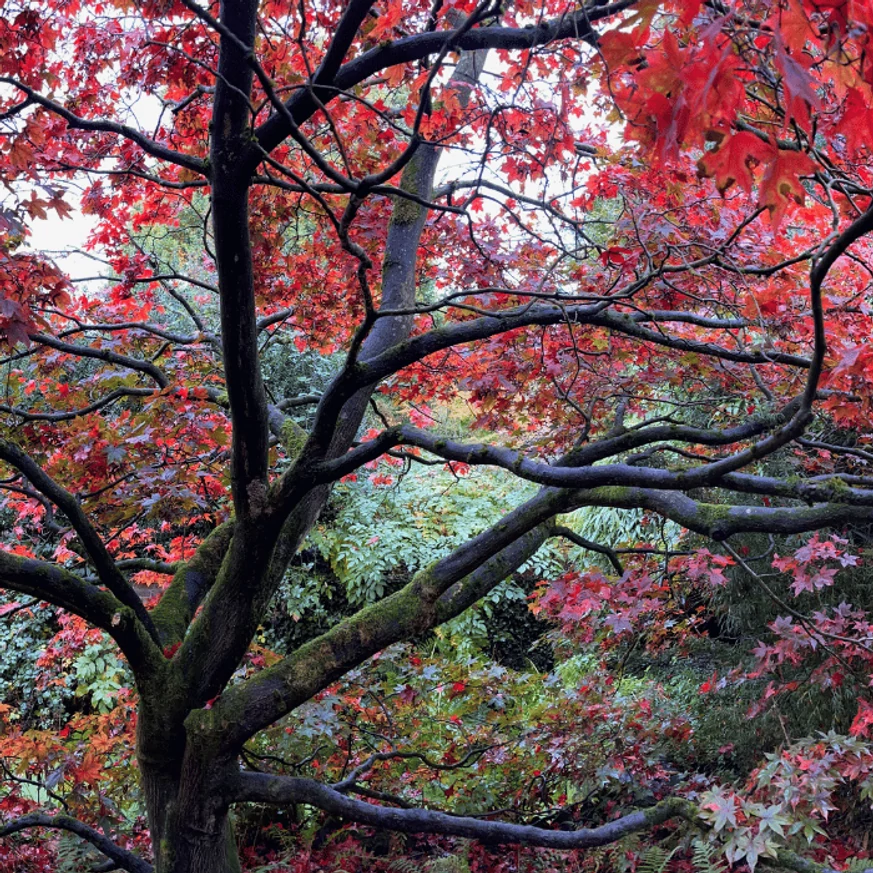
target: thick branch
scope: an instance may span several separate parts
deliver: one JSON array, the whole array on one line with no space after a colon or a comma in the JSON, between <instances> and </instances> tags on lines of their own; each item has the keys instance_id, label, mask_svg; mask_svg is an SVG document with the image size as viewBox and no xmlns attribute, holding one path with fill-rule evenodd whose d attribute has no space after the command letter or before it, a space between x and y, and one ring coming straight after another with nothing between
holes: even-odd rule
<instances>
[{"instance_id":1,"label":"thick branch","mask_svg":"<svg viewBox=\"0 0 873 873\"><path fill-rule=\"evenodd\" d=\"M235 802L246 801L273 804L306 803L344 819L388 830L420 834L426 833L475 839L494 845L505 844L527 845L556 849L582 849L608 845L632 833L653 828L677 816L692 821L697 820L697 809L691 802L678 798L669 798L648 809L634 812L595 828L585 828L573 831L550 830L533 826L491 821L422 809L401 809L378 806L349 798L336 790L310 779L278 776L260 773L241 772L229 787L229 797Z\"/></svg>"},{"instance_id":2,"label":"thick branch","mask_svg":"<svg viewBox=\"0 0 873 873\"><path fill-rule=\"evenodd\" d=\"M577 466L574 453L553 465L526 457L520 453L503 447L484 444L462 444L410 426L401 426L385 431L375 439L356 448L337 460L325 463L313 470L317 481L334 481L399 445L415 446L446 460L468 464L493 466L506 470L519 477L546 486L580 489L614 486L682 491L710 487L813 501L831 501L873 508L873 490L867 487L854 487L835 476L815 481L786 482L775 478L736 473L720 474L719 467L722 462L701 464L676 471L627 463L616 463L597 466ZM742 452L725 459L742 456Z\"/></svg>"},{"instance_id":3,"label":"thick branch","mask_svg":"<svg viewBox=\"0 0 873 873\"><path fill-rule=\"evenodd\" d=\"M515 28L498 26L428 32L400 39L366 52L342 66L333 77L319 76L312 89L299 91L285 104L295 124L300 125L317 111L320 105L327 105L340 91L351 88L383 70L396 65L420 60L430 55L438 55L448 42L461 51L469 52L495 48L528 50L562 39L576 39L591 41L595 36L592 23L612 16L634 5L637 0L620 0L616 3L588 9L528 28ZM276 113L260 126L256 132L260 147L270 153L291 133L287 118Z\"/></svg>"},{"instance_id":4,"label":"thick branch","mask_svg":"<svg viewBox=\"0 0 873 873\"><path fill-rule=\"evenodd\" d=\"M215 696L235 670L272 594L284 575L285 567L311 526L329 494L329 486L316 487L303 459L306 446L275 497L271 493L271 511L252 524L249 536L245 517L237 513L240 523L217 583L217 594L205 604L203 614L183 643L179 661L185 669L194 664L187 678L194 699L205 700ZM394 201L382 274L382 306L405 309L415 305L417 251L428 208L405 201ZM309 438L307 446L311 454L337 456L344 454L355 438L368 405L371 386L362 386L363 390L353 391L333 411L331 422ZM390 316L373 321L368 319L357 334L350 360L378 355L407 335L412 320L405 316ZM400 185L413 194L430 193L438 161L438 148L423 144L405 167ZM480 71L482 58L464 56L453 73L461 101L468 99L470 83ZM255 445L256 420L237 418L238 408L234 413L234 439L246 440L244 428L251 431L250 444ZM359 257L359 284L367 286L368 259ZM349 227L342 226L346 249L354 254ZM273 429L282 432L279 410L275 410ZM256 393L250 381L243 394L253 400ZM233 271L251 255L246 254L228 267ZM231 297L227 312L241 305ZM242 374L248 381L254 377L243 368ZM228 387L233 382L228 364ZM351 4L363 15L360 3ZM241 325L234 323L232 329L241 332ZM230 286L235 294L243 293L235 286ZM216 188L218 193L218 170L216 165ZM262 571L262 561L270 562Z\"/></svg>"},{"instance_id":5,"label":"thick branch","mask_svg":"<svg viewBox=\"0 0 873 873\"><path fill-rule=\"evenodd\" d=\"M72 612L110 635L119 646L138 678L146 680L162 668L164 661L162 654L129 607L122 605L113 595L85 582L75 575L57 565L0 551L0 587L31 595Z\"/></svg>"},{"instance_id":6,"label":"thick branch","mask_svg":"<svg viewBox=\"0 0 873 873\"><path fill-rule=\"evenodd\" d=\"M574 498L577 506L605 506L628 509L648 509L674 521L690 530L719 541L738 533L759 533L784 535L807 532L873 518L873 509L835 503L796 507L734 506L698 502L679 491L663 491L640 488L616 486L577 492Z\"/></svg>"},{"instance_id":7,"label":"thick branch","mask_svg":"<svg viewBox=\"0 0 873 873\"><path fill-rule=\"evenodd\" d=\"M240 159L251 147L250 107L247 97L251 91L253 74L247 58L254 44L257 3L250 0L222 4L221 26L233 34L232 38L222 36L211 128L212 211L221 304L221 330L227 391L233 427L232 440L232 484L236 516L244 526L262 511L266 492L268 439L267 404L258 355L258 326L255 308L253 263L249 224L248 193L251 174Z\"/></svg>"},{"instance_id":8,"label":"thick branch","mask_svg":"<svg viewBox=\"0 0 873 873\"><path fill-rule=\"evenodd\" d=\"M66 815L49 816L42 814L30 814L0 826L0 838L32 828L46 828L65 831L73 833L90 843L119 867L132 873L152 873L152 866L136 855L120 847L99 831L76 819Z\"/></svg>"},{"instance_id":9,"label":"thick branch","mask_svg":"<svg viewBox=\"0 0 873 873\"><path fill-rule=\"evenodd\" d=\"M67 517L78 535L102 582L125 606L129 607L151 636L157 641L157 631L147 611L126 579L114 562L100 536L83 511L77 498L53 480L33 459L14 444L0 438L0 459L8 463L24 475L35 488L51 500Z\"/></svg>"},{"instance_id":10,"label":"thick branch","mask_svg":"<svg viewBox=\"0 0 873 873\"><path fill-rule=\"evenodd\" d=\"M547 519L570 508L570 493L548 488L445 558L416 573L403 589L347 618L322 635L304 644L281 662L224 691L211 710L196 714L205 733L217 732L216 740L229 752L236 752L250 736L282 717L347 672L387 646L415 636L461 613L516 569L535 552L548 536Z\"/></svg>"},{"instance_id":11,"label":"thick branch","mask_svg":"<svg viewBox=\"0 0 873 873\"><path fill-rule=\"evenodd\" d=\"M183 564L175 566L173 580L163 594L160 601L151 614L164 646L180 641L184 636L197 609L214 583L231 541L234 528L233 522L225 522L211 533L201 544L190 560Z\"/></svg>"}]
</instances>

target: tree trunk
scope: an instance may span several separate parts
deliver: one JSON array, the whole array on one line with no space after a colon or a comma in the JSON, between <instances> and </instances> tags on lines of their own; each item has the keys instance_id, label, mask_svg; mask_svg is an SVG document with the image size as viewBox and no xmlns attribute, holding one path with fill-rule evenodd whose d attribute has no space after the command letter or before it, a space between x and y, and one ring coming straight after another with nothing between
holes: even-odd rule
<instances>
[{"instance_id":1,"label":"tree trunk","mask_svg":"<svg viewBox=\"0 0 873 873\"><path fill-rule=\"evenodd\" d=\"M240 873L240 865L233 828L226 805L221 800L217 785L224 768L217 763L187 755L184 728L174 731L165 724L155 723L141 707L138 725L138 742L137 755L153 849L155 873Z\"/></svg>"}]
</instances>

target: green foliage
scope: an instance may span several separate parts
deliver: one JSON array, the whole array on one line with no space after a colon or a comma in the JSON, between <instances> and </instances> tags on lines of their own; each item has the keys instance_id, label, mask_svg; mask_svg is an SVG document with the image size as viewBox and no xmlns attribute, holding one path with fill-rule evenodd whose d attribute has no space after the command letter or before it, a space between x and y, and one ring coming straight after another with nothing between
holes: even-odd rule
<instances>
[{"instance_id":1,"label":"green foliage","mask_svg":"<svg viewBox=\"0 0 873 873\"><path fill-rule=\"evenodd\" d=\"M511 507L535 491L534 486L488 470L477 470L458 478L446 470L413 470L401 475L391 487L368 482L346 483L337 487L332 500L333 516L309 536L345 588L350 602L357 604L371 602L383 596L390 587L390 576L400 568L412 573L442 557L495 522ZM543 574L557 567L557 552L545 549L528 563L531 568Z\"/></svg>"},{"instance_id":2,"label":"green foliage","mask_svg":"<svg viewBox=\"0 0 873 873\"><path fill-rule=\"evenodd\" d=\"M76 684L76 696L89 698L92 706L98 712L108 713L115 705L117 696L120 690L131 682L131 677L127 668L116 655L116 650L107 636L99 643L89 643L74 660L72 666L72 674Z\"/></svg>"},{"instance_id":3,"label":"green foliage","mask_svg":"<svg viewBox=\"0 0 873 873\"><path fill-rule=\"evenodd\" d=\"M417 859L403 857L392 860L388 866L389 873L470 873L470 867L466 852L462 849L456 853L443 855L431 858Z\"/></svg>"},{"instance_id":4,"label":"green foliage","mask_svg":"<svg viewBox=\"0 0 873 873\"><path fill-rule=\"evenodd\" d=\"M698 837L693 843L692 861L695 873L727 873L727 866L722 853L720 849L712 843Z\"/></svg>"},{"instance_id":5,"label":"green foliage","mask_svg":"<svg viewBox=\"0 0 873 873\"><path fill-rule=\"evenodd\" d=\"M57 840L56 849L57 866L56 873L78 873L82 871L94 869L100 861L105 860L104 856L88 843L77 836L61 832Z\"/></svg>"},{"instance_id":6,"label":"green foliage","mask_svg":"<svg viewBox=\"0 0 873 873\"><path fill-rule=\"evenodd\" d=\"M3 618L6 623L3 644L0 648L0 701L14 708L8 717L28 727L48 727L62 719L65 708L70 700L71 692L62 685L44 683L44 671L38 666L38 658L56 630L56 608L13 593L0 592L0 607L16 609L13 604L20 603L23 608L11 611Z\"/></svg>"},{"instance_id":7,"label":"green foliage","mask_svg":"<svg viewBox=\"0 0 873 873\"><path fill-rule=\"evenodd\" d=\"M677 852L679 847L675 847L669 852L659 845L653 845L646 848L639 858L636 869L638 873L666 873L672 859Z\"/></svg>"}]
</instances>

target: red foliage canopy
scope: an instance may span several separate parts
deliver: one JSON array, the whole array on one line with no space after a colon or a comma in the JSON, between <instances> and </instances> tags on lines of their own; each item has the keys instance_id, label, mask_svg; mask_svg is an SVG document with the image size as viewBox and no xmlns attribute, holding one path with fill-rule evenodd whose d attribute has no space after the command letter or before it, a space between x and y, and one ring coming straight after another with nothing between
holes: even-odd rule
<instances>
[{"instance_id":1,"label":"red foliage canopy","mask_svg":"<svg viewBox=\"0 0 873 873\"><path fill-rule=\"evenodd\" d=\"M743 532L793 535L873 518L870 366L873 90L873 4L854 2L675 0L579 4L558 0L348 0L344 4L174 0L0 1L0 231L0 342L4 347L0 445L6 510L14 514L0 556L0 586L61 606L114 638L133 670L139 696L139 759L159 873L233 870L226 808L235 801L307 802L374 825L567 847L607 843L653 820L638 813L572 836L351 801L343 790L238 768L242 744L381 649L445 622L476 602L553 536L567 536L555 517L585 505L647 510L720 542ZM336 482L387 456L390 461L490 465L542 486L538 494L376 604L245 679L231 684L272 596ZM86 250L103 281L67 278L56 252L30 249L31 232L51 211L64 219L78 207L96 223ZM649 613L647 578L611 580L571 575L562 617L576 617L620 596L626 616ZM445 437L421 409L447 409L483 436L475 444ZM90 831L54 818L131 871L146 863ZM795 587L815 590L833 576L794 555ZM170 579L161 600L146 610L131 584ZM325 371L307 383L293 367L318 357ZM84 783L95 779L93 758L76 763Z\"/></svg>"}]
</instances>

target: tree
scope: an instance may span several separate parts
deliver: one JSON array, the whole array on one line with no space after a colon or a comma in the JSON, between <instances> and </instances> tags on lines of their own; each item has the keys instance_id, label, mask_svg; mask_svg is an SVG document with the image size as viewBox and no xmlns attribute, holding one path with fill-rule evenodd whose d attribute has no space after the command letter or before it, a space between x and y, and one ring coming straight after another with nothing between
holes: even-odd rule
<instances>
[{"instance_id":1,"label":"tree","mask_svg":"<svg viewBox=\"0 0 873 873\"><path fill-rule=\"evenodd\" d=\"M869 232L873 227L867 145L872 124L868 10L842 3L639 3L346 1L343 5L168 0L34 3L9 0L0 7L0 116L6 196L0 257L0 338L5 344L1 486L14 515L0 558L1 586L62 608L111 636L134 673L137 695L137 757L158 873L238 870L228 811L236 803L311 804L347 819L392 829L566 848L596 846L691 811L676 798L588 830L554 831L353 800L354 779L333 786L241 767L242 745L378 652L460 615L556 536L611 553L561 524L559 516L584 506L643 509L721 543L745 532L794 535L873 518L873 482L862 470L869 457ZM412 580L242 680L234 678L279 584L336 484L381 459L407 464L490 465L542 488ZM77 185L83 211L98 219L91 254L109 286L83 292L46 253L26 249L28 222L67 213ZM330 353L342 361L323 389L288 397L263 365L268 349ZM142 872L151 866L83 821L34 813L4 824L4 834L42 826L80 833L120 868ZM428 410L464 401L483 443L440 434ZM130 573L172 575L157 604L147 609L132 586ZM197 255L190 250L194 220L203 220Z\"/></svg>"}]
</instances>

